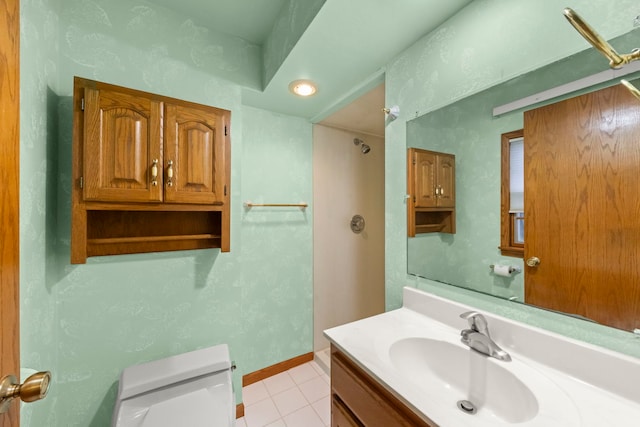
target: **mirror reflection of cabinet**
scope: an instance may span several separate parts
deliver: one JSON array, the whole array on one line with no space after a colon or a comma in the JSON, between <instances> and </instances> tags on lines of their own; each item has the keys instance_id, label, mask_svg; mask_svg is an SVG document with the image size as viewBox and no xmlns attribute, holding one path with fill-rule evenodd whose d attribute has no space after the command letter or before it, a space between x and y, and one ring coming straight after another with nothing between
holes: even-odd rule
<instances>
[{"instance_id":1,"label":"mirror reflection of cabinet","mask_svg":"<svg viewBox=\"0 0 640 427\"><path fill-rule=\"evenodd\" d=\"M74 123L71 263L84 263L89 256L210 248L217 248L229 252L229 186L230 176L229 111L84 79L76 78L74 84Z\"/></svg>"},{"instance_id":2,"label":"mirror reflection of cabinet","mask_svg":"<svg viewBox=\"0 0 640 427\"><path fill-rule=\"evenodd\" d=\"M447 233L455 233L455 156L451 154L436 152L411 147L408 151L407 168L408 172L407 185L409 198L407 202L408 216L408 237L414 237L418 233L442 232Z\"/></svg>"}]
</instances>

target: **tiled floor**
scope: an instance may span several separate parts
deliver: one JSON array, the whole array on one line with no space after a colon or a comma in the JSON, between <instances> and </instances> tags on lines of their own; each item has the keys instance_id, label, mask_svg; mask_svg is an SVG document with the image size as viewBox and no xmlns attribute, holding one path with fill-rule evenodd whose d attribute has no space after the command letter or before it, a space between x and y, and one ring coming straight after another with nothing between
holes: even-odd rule
<instances>
[{"instance_id":1,"label":"tiled floor","mask_svg":"<svg viewBox=\"0 0 640 427\"><path fill-rule=\"evenodd\" d=\"M245 416L236 421L236 427L325 427L330 425L330 378L317 363L312 361L243 388L243 400L245 407Z\"/></svg>"}]
</instances>

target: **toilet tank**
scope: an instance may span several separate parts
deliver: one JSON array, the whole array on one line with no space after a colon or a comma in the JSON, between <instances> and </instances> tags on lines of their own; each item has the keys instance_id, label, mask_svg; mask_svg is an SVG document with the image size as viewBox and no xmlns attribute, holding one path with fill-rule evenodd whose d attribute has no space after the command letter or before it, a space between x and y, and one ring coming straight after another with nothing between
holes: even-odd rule
<instances>
[{"instance_id":1,"label":"toilet tank","mask_svg":"<svg viewBox=\"0 0 640 427\"><path fill-rule=\"evenodd\" d=\"M165 427L181 425L193 427L208 426L230 427L235 425L235 398L233 392L231 372L232 368L227 344L223 344L125 368L120 377L119 388L112 420L112 427Z\"/></svg>"}]
</instances>

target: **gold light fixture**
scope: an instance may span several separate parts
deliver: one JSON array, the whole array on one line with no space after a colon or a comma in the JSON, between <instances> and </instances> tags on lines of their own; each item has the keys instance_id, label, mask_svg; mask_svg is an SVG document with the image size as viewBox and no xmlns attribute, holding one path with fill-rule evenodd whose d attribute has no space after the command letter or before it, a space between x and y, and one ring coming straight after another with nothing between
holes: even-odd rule
<instances>
[{"instance_id":1,"label":"gold light fixture","mask_svg":"<svg viewBox=\"0 0 640 427\"><path fill-rule=\"evenodd\" d=\"M313 82L309 80L305 80L301 79L302 80L298 80L292 81L289 85L289 90L293 93L297 95L302 97L306 97L314 95L317 91L317 87Z\"/></svg>"},{"instance_id":2,"label":"gold light fixture","mask_svg":"<svg viewBox=\"0 0 640 427\"><path fill-rule=\"evenodd\" d=\"M640 90L628 81L624 79L621 79L621 83L635 96L639 101L640 99Z\"/></svg>"},{"instance_id":3,"label":"gold light fixture","mask_svg":"<svg viewBox=\"0 0 640 427\"><path fill-rule=\"evenodd\" d=\"M623 65L631 62L640 59L640 49L637 48L632 50L630 54L618 54L613 47L594 30L571 8L565 8L563 12L565 17L573 26L590 44L604 55L609 61L610 68L619 68Z\"/></svg>"}]
</instances>

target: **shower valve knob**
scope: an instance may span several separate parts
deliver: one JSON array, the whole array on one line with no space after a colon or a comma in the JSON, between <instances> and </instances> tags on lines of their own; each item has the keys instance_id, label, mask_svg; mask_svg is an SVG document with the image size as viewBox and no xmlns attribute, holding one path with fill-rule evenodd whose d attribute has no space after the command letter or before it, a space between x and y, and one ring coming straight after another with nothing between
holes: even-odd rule
<instances>
[{"instance_id":1,"label":"shower valve knob","mask_svg":"<svg viewBox=\"0 0 640 427\"><path fill-rule=\"evenodd\" d=\"M355 233L357 234L363 231L365 226L365 222L364 218L360 215L354 215L351 220L350 225L351 230Z\"/></svg>"}]
</instances>

